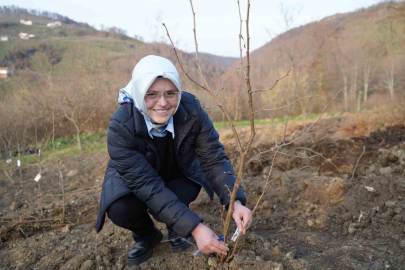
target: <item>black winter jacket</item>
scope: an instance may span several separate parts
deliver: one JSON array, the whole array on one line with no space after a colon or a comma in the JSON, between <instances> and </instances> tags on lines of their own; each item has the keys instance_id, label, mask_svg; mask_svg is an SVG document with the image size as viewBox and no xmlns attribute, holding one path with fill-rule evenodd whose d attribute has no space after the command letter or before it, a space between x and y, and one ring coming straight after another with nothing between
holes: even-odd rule
<instances>
[{"instance_id":1,"label":"black winter jacket","mask_svg":"<svg viewBox=\"0 0 405 270\"><path fill-rule=\"evenodd\" d=\"M171 190L165 187L163 179L157 173L162 165L158 156L157 150L148 134L144 118L131 103L124 103L111 118L107 138L108 150L110 157L105 176L96 226L98 233L102 228L104 223L106 210L117 199L132 192L154 213L158 214L161 219L178 234L182 236L189 236L194 228L203 220L185 205L181 203ZM234 170L225 153L222 145L219 141L219 135L215 129L209 117L203 109L195 96L183 91L180 105L173 117L175 132L174 144L175 160L183 173L188 179L202 186L213 200L213 190L219 197L222 205L228 205L230 198L229 189L232 190L235 181ZM245 205L247 200L244 193L240 187L236 197Z\"/></svg>"}]
</instances>

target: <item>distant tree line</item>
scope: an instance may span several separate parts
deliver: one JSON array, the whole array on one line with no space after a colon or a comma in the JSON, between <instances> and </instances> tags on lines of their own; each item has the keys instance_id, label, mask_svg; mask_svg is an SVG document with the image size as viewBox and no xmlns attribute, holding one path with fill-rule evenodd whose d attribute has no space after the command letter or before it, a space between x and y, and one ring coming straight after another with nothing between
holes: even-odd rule
<instances>
[{"instance_id":1,"label":"distant tree line","mask_svg":"<svg viewBox=\"0 0 405 270\"><path fill-rule=\"evenodd\" d=\"M73 24L91 27L84 23L79 23L73 20L66 16L61 15L57 13L32 9L28 9L17 7L19 6L12 5L10 6L4 6L0 7L0 13L11 14L27 14L46 18L48 19L60 21L66 24Z\"/></svg>"}]
</instances>

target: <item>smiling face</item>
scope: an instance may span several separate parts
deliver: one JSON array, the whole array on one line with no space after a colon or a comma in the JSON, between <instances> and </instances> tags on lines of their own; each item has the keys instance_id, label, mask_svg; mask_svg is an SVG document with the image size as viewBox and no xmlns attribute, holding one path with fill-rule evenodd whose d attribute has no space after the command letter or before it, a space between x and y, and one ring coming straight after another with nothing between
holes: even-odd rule
<instances>
[{"instance_id":1,"label":"smiling face","mask_svg":"<svg viewBox=\"0 0 405 270\"><path fill-rule=\"evenodd\" d=\"M145 98L145 102L149 115L156 123L163 124L167 122L174 113L177 107L178 99L179 98L177 94L175 94L170 97L166 97L165 95L170 95L170 93L179 93L176 87L169 79L163 78L157 78L146 93ZM156 95L150 95L154 93Z\"/></svg>"}]
</instances>

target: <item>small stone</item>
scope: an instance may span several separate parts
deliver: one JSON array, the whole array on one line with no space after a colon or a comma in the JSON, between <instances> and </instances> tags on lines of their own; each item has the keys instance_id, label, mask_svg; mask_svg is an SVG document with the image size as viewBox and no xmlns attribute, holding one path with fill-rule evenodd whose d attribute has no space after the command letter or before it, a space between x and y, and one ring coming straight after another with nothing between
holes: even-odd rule
<instances>
[{"instance_id":1,"label":"small stone","mask_svg":"<svg viewBox=\"0 0 405 270\"><path fill-rule=\"evenodd\" d=\"M271 270L282 270L284 269L282 264L280 263L273 263L271 267Z\"/></svg>"},{"instance_id":2,"label":"small stone","mask_svg":"<svg viewBox=\"0 0 405 270\"><path fill-rule=\"evenodd\" d=\"M335 238L338 234L337 232L332 232L332 234Z\"/></svg>"},{"instance_id":3,"label":"small stone","mask_svg":"<svg viewBox=\"0 0 405 270\"><path fill-rule=\"evenodd\" d=\"M398 159L398 157L392 153L390 153L387 158L388 161L392 163L395 163Z\"/></svg>"},{"instance_id":4,"label":"small stone","mask_svg":"<svg viewBox=\"0 0 405 270\"><path fill-rule=\"evenodd\" d=\"M396 206L396 202L394 201L386 201L385 203L385 207L390 208L394 208Z\"/></svg>"},{"instance_id":5,"label":"small stone","mask_svg":"<svg viewBox=\"0 0 405 270\"><path fill-rule=\"evenodd\" d=\"M73 245L78 243L79 242L75 239L71 241L72 246Z\"/></svg>"},{"instance_id":6,"label":"small stone","mask_svg":"<svg viewBox=\"0 0 405 270\"><path fill-rule=\"evenodd\" d=\"M69 177L69 178L74 176L78 174L80 172L76 169L72 170L70 170L67 174L66 176Z\"/></svg>"},{"instance_id":7,"label":"small stone","mask_svg":"<svg viewBox=\"0 0 405 270\"><path fill-rule=\"evenodd\" d=\"M23 205L21 202L13 201L10 206L9 208L11 211L15 211L22 207Z\"/></svg>"},{"instance_id":8,"label":"small stone","mask_svg":"<svg viewBox=\"0 0 405 270\"><path fill-rule=\"evenodd\" d=\"M374 172L375 170L375 166L373 163L372 165L368 167L367 173L369 174Z\"/></svg>"},{"instance_id":9,"label":"small stone","mask_svg":"<svg viewBox=\"0 0 405 270\"><path fill-rule=\"evenodd\" d=\"M262 209L267 210L265 209L270 209L271 205L269 202L269 200L268 202L267 200L263 202L262 205Z\"/></svg>"},{"instance_id":10,"label":"small stone","mask_svg":"<svg viewBox=\"0 0 405 270\"><path fill-rule=\"evenodd\" d=\"M217 267L217 258L211 257L208 259L208 265L212 267Z\"/></svg>"},{"instance_id":11,"label":"small stone","mask_svg":"<svg viewBox=\"0 0 405 270\"><path fill-rule=\"evenodd\" d=\"M258 261L262 261L262 258L260 256L256 256L255 260Z\"/></svg>"},{"instance_id":12,"label":"small stone","mask_svg":"<svg viewBox=\"0 0 405 270\"><path fill-rule=\"evenodd\" d=\"M341 217L343 220L348 221L352 220L353 216L350 212L347 212L343 214L342 213Z\"/></svg>"},{"instance_id":13,"label":"small stone","mask_svg":"<svg viewBox=\"0 0 405 270\"><path fill-rule=\"evenodd\" d=\"M315 222L312 220L307 220L307 226L310 227L314 227L315 226Z\"/></svg>"},{"instance_id":14,"label":"small stone","mask_svg":"<svg viewBox=\"0 0 405 270\"><path fill-rule=\"evenodd\" d=\"M280 255L281 252L280 251L278 246L274 247L272 251L272 255Z\"/></svg>"},{"instance_id":15,"label":"small stone","mask_svg":"<svg viewBox=\"0 0 405 270\"><path fill-rule=\"evenodd\" d=\"M356 232L356 228L352 227L349 227L348 230L349 234L352 234Z\"/></svg>"},{"instance_id":16,"label":"small stone","mask_svg":"<svg viewBox=\"0 0 405 270\"><path fill-rule=\"evenodd\" d=\"M96 256L96 261L100 263L102 261L102 257L99 255Z\"/></svg>"},{"instance_id":17,"label":"small stone","mask_svg":"<svg viewBox=\"0 0 405 270\"><path fill-rule=\"evenodd\" d=\"M104 264L107 266L109 266L111 263L108 257L104 257L103 260Z\"/></svg>"},{"instance_id":18,"label":"small stone","mask_svg":"<svg viewBox=\"0 0 405 270\"><path fill-rule=\"evenodd\" d=\"M80 269L83 270L89 270L93 268L94 262L91 260L87 260L83 262Z\"/></svg>"},{"instance_id":19,"label":"small stone","mask_svg":"<svg viewBox=\"0 0 405 270\"><path fill-rule=\"evenodd\" d=\"M71 225L66 225L68 226L63 227L61 230L62 233L66 233L70 232L70 231L72 227Z\"/></svg>"},{"instance_id":20,"label":"small stone","mask_svg":"<svg viewBox=\"0 0 405 270\"><path fill-rule=\"evenodd\" d=\"M285 257L290 260L291 260L295 259L296 253L296 251L294 250L289 252L288 252Z\"/></svg>"},{"instance_id":21,"label":"small stone","mask_svg":"<svg viewBox=\"0 0 405 270\"><path fill-rule=\"evenodd\" d=\"M57 248L57 251L60 252L65 250L68 248L65 246L61 246Z\"/></svg>"},{"instance_id":22,"label":"small stone","mask_svg":"<svg viewBox=\"0 0 405 270\"><path fill-rule=\"evenodd\" d=\"M271 243L267 241L267 243L266 241L263 245L266 250L268 250L270 248L271 244Z\"/></svg>"},{"instance_id":23,"label":"small stone","mask_svg":"<svg viewBox=\"0 0 405 270\"><path fill-rule=\"evenodd\" d=\"M380 168L380 173L383 175L390 175L392 171L391 167L386 167L384 168Z\"/></svg>"},{"instance_id":24,"label":"small stone","mask_svg":"<svg viewBox=\"0 0 405 270\"><path fill-rule=\"evenodd\" d=\"M371 264L370 270L385 270L384 264L378 261L374 263L373 264L372 266Z\"/></svg>"},{"instance_id":25,"label":"small stone","mask_svg":"<svg viewBox=\"0 0 405 270\"><path fill-rule=\"evenodd\" d=\"M400 241L400 247L405 250L405 240L401 240L403 241Z\"/></svg>"},{"instance_id":26,"label":"small stone","mask_svg":"<svg viewBox=\"0 0 405 270\"><path fill-rule=\"evenodd\" d=\"M110 254L111 252L111 248L105 246L101 246L99 250L102 255L106 256Z\"/></svg>"}]
</instances>

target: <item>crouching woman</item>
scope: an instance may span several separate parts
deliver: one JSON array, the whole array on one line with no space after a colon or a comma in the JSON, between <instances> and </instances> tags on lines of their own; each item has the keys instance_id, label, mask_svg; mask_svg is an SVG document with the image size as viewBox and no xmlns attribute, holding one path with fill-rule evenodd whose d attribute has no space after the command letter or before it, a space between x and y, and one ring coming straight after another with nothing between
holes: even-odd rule
<instances>
[{"instance_id":1,"label":"crouching woman","mask_svg":"<svg viewBox=\"0 0 405 270\"><path fill-rule=\"evenodd\" d=\"M202 187L212 199L215 192L220 199L221 204L227 206L230 200L230 194L235 182L234 170L225 153L222 145L219 141L219 136L210 119L195 96L181 90L179 74L173 64L165 58L150 55L140 60L133 70L132 79L126 87L120 90L118 100L121 105L111 118L109 126L107 140L110 159L106 170L96 227L98 232L102 229L106 214L115 225L132 231L135 243L127 258L127 265L138 265L152 257L153 248L162 240L162 234L155 226L149 214L156 220L166 224L171 251L176 252L187 250L190 244L184 239L193 236L199 249L204 253L226 254L229 248L221 242L217 241L218 237L210 228L203 224L203 220L195 213L189 209L189 204L196 199ZM238 227L242 230L242 222L247 221L252 211L245 207L246 199L243 189L239 188L234 208L233 217Z\"/></svg>"}]
</instances>

